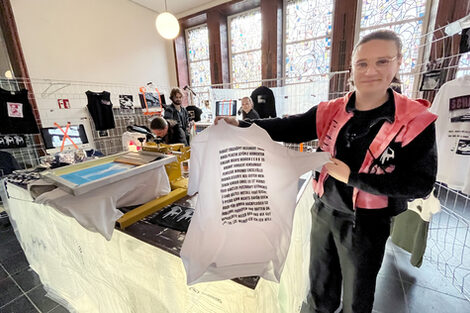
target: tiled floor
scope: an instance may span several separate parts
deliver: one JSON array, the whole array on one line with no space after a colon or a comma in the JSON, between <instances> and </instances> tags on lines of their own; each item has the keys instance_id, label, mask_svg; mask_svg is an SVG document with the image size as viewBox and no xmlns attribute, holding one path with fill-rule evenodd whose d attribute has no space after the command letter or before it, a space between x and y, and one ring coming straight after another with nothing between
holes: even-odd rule
<instances>
[{"instance_id":1,"label":"tiled floor","mask_svg":"<svg viewBox=\"0 0 470 313\"><path fill-rule=\"evenodd\" d=\"M374 313L415 313L432 312L445 313L470 312L470 302L463 297L452 284L445 280L437 270L435 264L424 261L420 269L412 266L409 262L409 254L388 242L384 262L378 277ZM19 313L42 312L60 313L68 312L65 308L45 296L46 293L36 273L30 269L24 254L11 228L5 226L0 219L0 313Z\"/></svg>"},{"instance_id":2,"label":"tiled floor","mask_svg":"<svg viewBox=\"0 0 470 313\"><path fill-rule=\"evenodd\" d=\"M448 281L443 276L437 269L435 264L430 262L425 259L421 267L417 268L410 264L410 255L406 252L389 241L387 244L386 253L382 267L377 280L377 287L375 297L374 312L387 313L395 313L399 312L414 313L428 312L445 313L470 312L470 302Z\"/></svg>"},{"instance_id":3,"label":"tiled floor","mask_svg":"<svg viewBox=\"0 0 470 313\"><path fill-rule=\"evenodd\" d=\"M5 220L0 216L0 313L31 313L44 312L57 313L68 313L66 309L57 303L45 296L46 292L43 287L37 274L31 269L11 227L6 225Z\"/></svg>"}]
</instances>

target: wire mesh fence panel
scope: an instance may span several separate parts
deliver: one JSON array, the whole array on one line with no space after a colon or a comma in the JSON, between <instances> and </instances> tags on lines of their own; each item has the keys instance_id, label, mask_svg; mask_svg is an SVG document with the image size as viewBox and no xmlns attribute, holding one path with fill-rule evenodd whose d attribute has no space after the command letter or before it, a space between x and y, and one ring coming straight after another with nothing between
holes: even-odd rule
<instances>
[{"instance_id":1,"label":"wire mesh fence panel","mask_svg":"<svg viewBox=\"0 0 470 313\"><path fill-rule=\"evenodd\" d=\"M432 217L428 235L427 250L425 256L426 259L436 265L437 270L455 286L461 294L470 301L470 196L449 188L445 184L437 182L436 187L439 200L441 204L441 212Z\"/></svg>"}]
</instances>

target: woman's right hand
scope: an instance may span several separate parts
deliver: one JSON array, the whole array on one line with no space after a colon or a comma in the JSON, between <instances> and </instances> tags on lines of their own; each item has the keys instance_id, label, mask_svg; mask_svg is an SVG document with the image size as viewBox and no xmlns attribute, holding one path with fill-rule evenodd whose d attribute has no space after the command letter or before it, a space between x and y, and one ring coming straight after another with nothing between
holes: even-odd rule
<instances>
[{"instance_id":1,"label":"woman's right hand","mask_svg":"<svg viewBox=\"0 0 470 313\"><path fill-rule=\"evenodd\" d=\"M235 126L239 127L239 122L236 118L236 117L223 116L219 116L215 118L214 123L216 126L218 123L218 121L223 119L226 123Z\"/></svg>"}]
</instances>

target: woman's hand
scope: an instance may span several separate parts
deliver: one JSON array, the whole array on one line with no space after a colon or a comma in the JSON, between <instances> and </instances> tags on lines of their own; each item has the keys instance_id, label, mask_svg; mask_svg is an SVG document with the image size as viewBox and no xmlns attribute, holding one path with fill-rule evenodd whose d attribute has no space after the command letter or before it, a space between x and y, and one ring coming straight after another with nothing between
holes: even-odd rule
<instances>
[{"instance_id":1,"label":"woman's hand","mask_svg":"<svg viewBox=\"0 0 470 313\"><path fill-rule=\"evenodd\" d=\"M239 123L236 117L229 117L219 116L215 118L214 123L216 126L218 123L218 121L222 119L227 123L234 126L239 126Z\"/></svg>"},{"instance_id":2,"label":"woman's hand","mask_svg":"<svg viewBox=\"0 0 470 313\"><path fill-rule=\"evenodd\" d=\"M350 172L351 172L349 166L345 163L335 158L331 158L330 161L325 166L329 175L342 182L346 184L348 183Z\"/></svg>"}]
</instances>

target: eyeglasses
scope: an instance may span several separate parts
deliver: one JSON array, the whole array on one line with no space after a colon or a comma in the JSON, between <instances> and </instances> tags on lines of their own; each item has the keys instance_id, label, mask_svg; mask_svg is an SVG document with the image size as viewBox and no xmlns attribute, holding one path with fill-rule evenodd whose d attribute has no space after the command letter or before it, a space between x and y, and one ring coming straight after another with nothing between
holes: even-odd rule
<instances>
[{"instance_id":1,"label":"eyeglasses","mask_svg":"<svg viewBox=\"0 0 470 313\"><path fill-rule=\"evenodd\" d=\"M375 69L380 70L382 70L388 68L391 63L396 60L397 60L398 56L396 56L392 58L380 58L375 61L374 65ZM353 64L353 68L358 72L365 72L369 68L369 64L365 61L360 61Z\"/></svg>"}]
</instances>

